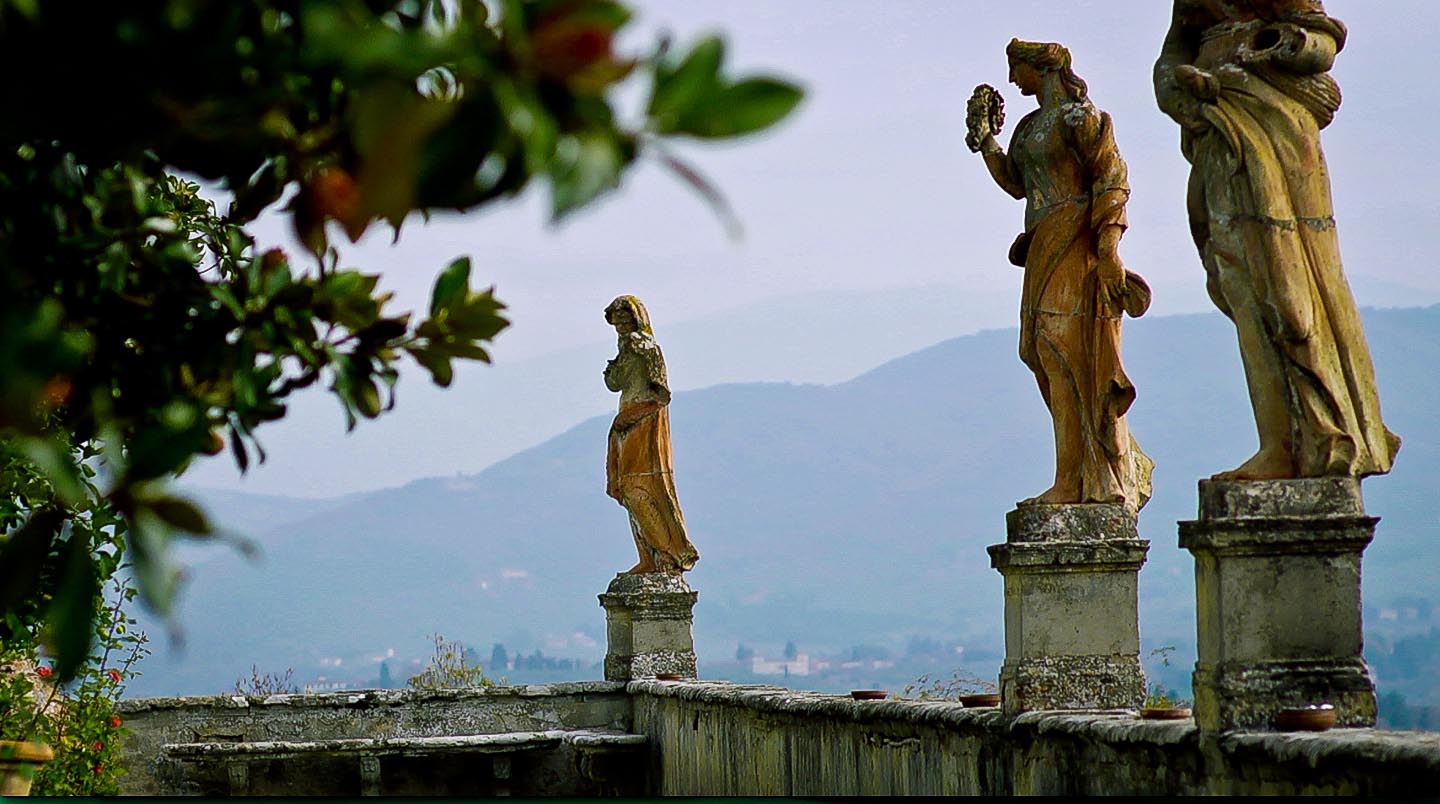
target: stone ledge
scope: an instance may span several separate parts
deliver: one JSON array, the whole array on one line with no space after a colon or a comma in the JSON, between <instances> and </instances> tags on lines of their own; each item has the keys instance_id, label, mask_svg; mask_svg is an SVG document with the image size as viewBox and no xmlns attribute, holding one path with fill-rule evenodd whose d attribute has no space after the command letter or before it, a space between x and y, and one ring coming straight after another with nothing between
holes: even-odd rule
<instances>
[{"instance_id":1,"label":"stone ledge","mask_svg":"<svg viewBox=\"0 0 1440 804\"><path fill-rule=\"evenodd\" d=\"M364 708L374 706L401 706L434 701L439 702L465 700L479 701L512 698L526 699L594 694L617 694L625 692L625 685L618 682L565 682L541 685L510 685L487 687L432 690L401 689L391 690L361 690L306 694L288 694L264 696L229 695L160 697L120 700L116 705L116 711L122 714L150 711L193 709L241 709L253 707L334 708Z\"/></svg>"},{"instance_id":2,"label":"stone ledge","mask_svg":"<svg viewBox=\"0 0 1440 804\"><path fill-rule=\"evenodd\" d=\"M1038 543L1007 543L988 546L987 550L991 557L991 567L1001 571L1013 567L1053 567L1058 570L1089 571L1136 571L1145 562L1150 541L1138 539L1098 539L1091 541L1057 541Z\"/></svg>"},{"instance_id":3,"label":"stone ledge","mask_svg":"<svg viewBox=\"0 0 1440 804\"><path fill-rule=\"evenodd\" d=\"M1289 517L1219 520L1192 520L1179 522L1179 547L1193 552L1206 551L1232 555L1274 555L1334 553L1357 553L1370 543L1379 518L1362 516L1304 517Z\"/></svg>"},{"instance_id":4,"label":"stone ledge","mask_svg":"<svg viewBox=\"0 0 1440 804\"><path fill-rule=\"evenodd\" d=\"M739 707L765 712L800 716L831 717L845 720L864 721L889 718L958 725L978 725L998 723L1003 720L998 707L968 708L957 702L896 699L857 701L847 695L793 690L767 685L734 684L726 682L636 680L629 683L627 690L631 695L640 694L676 698L699 703Z\"/></svg>"},{"instance_id":5,"label":"stone ledge","mask_svg":"<svg viewBox=\"0 0 1440 804\"><path fill-rule=\"evenodd\" d=\"M799 745L810 745L818 723L856 723L843 739L857 746L826 755L838 768L867 769L869 786L843 788L848 794L963 793L1075 795L1090 794L1256 794L1333 792L1424 795L1440 794L1440 734L1341 728L1325 732L1265 732L1202 734L1193 721L1148 721L1129 711L1034 711L1006 718L996 709L968 710L957 703L902 700L855 702L839 696L762 685L637 681L627 687L647 721L638 731L654 728L661 741L692 732L693 702L747 710L694 721L711 730L684 749L662 741L657 750L678 750L673 780L664 780L660 789L671 795L716 794L715 783L728 781L722 792L732 795L777 794L809 795L836 784L809 778L803 786L763 777L754 791L748 779L710 770L729 761L764 762L767 772L791 774L816 770L770 753L777 733ZM872 725L892 743L918 746L911 754L886 753L866 742ZM933 777L936 767L977 774L972 785L946 785ZM966 740L979 739L981 748L955 748L945 731ZM872 779L881 766L894 778ZM758 724L761 737L752 729L723 724ZM902 727L913 725L915 742Z\"/></svg>"},{"instance_id":6,"label":"stone ledge","mask_svg":"<svg viewBox=\"0 0 1440 804\"><path fill-rule=\"evenodd\" d=\"M375 756L394 754L503 753L554 748L563 743L589 749L638 746L647 743L644 735L598 730L548 730L540 731L434 737L357 738L303 741L207 742L168 744L161 749L169 756L180 759L197 760L222 758L241 759L279 759L314 754L360 753Z\"/></svg>"},{"instance_id":7,"label":"stone ledge","mask_svg":"<svg viewBox=\"0 0 1440 804\"><path fill-rule=\"evenodd\" d=\"M1228 733L1220 736L1216 742L1222 751L1234 755L1259 755L1272 760L1284 762L1301 761L1313 768L1322 764L1351 763L1398 765L1433 774L1432 778L1440 778L1440 734L1411 731L1386 731L1364 728L1338 728L1323 732L1300 732Z\"/></svg>"}]
</instances>

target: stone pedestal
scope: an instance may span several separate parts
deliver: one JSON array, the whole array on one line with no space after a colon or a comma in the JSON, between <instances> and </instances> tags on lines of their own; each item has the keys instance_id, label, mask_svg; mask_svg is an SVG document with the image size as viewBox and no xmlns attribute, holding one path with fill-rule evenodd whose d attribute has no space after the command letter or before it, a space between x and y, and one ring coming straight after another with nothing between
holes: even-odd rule
<instances>
[{"instance_id":1,"label":"stone pedestal","mask_svg":"<svg viewBox=\"0 0 1440 804\"><path fill-rule=\"evenodd\" d=\"M606 681L623 681L655 677L657 673L677 673L686 678L696 678L697 662L693 646L693 608L698 596L679 573L620 573L598 599L607 612L608 648L604 666Z\"/></svg>"},{"instance_id":2,"label":"stone pedestal","mask_svg":"<svg viewBox=\"0 0 1440 804\"><path fill-rule=\"evenodd\" d=\"M1145 682L1139 659L1137 575L1146 558L1149 542L1138 538L1135 513L1120 504L1081 504L1073 505L1023 505L1007 514L1007 542L988 547L993 567L1004 575L1006 659L999 675L1003 710L1007 714L1036 710L1135 708L1143 704Z\"/></svg>"},{"instance_id":3,"label":"stone pedestal","mask_svg":"<svg viewBox=\"0 0 1440 804\"><path fill-rule=\"evenodd\" d=\"M1351 477L1261 481L1199 481L1199 520L1179 522L1180 545L1196 556L1197 662L1193 678L1196 722L1203 731L1271 729L1276 711L1325 702L1337 708L1339 726L1374 726L1376 711L1374 685L1362 656L1361 557L1379 519L1365 516L1359 481Z\"/></svg>"}]
</instances>

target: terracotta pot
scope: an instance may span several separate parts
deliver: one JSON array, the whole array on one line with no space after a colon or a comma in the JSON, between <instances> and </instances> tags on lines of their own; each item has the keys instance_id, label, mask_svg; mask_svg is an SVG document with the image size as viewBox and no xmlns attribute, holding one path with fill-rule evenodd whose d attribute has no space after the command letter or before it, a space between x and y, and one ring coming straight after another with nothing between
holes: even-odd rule
<instances>
[{"instance_id":1,"label":"terracotta pot","mask_svg":"<svg viewBox=\"0 0 1440 804\"><path fill-rule=\"evenodd\" d=\"M28 796L34 776L43 764L53 759L53 752L49 746L39 743L16 741L0 741L0 797L11 796Z\"/></svg>"},{"instance_id":2,"label":"terracotta pot","mask_svg":"<svg viewBox=\"0 0 1440 804\"><path fill-rule=\"evenodd\" d=\"M853 699L858 700L885 700L888 696L888 692L884 690L852 690L850 694Z\"/></svg>"},{"instance_id":3,"label":"terracotta pot","mask_svg":"<svg viewBox=\"0 0 1440 804\"><path fill-rule=\"evenodd\" d=\"M1334 726L1337 720L1337 712L1331 704L1321 704L1298 708L1280 710L1275 717L1275 726L1281 731L1324 731Z\"/></svg>"},{"instance_id":4,"label":"terracotta pot","mask_svg":"<svg viewBox=\"0 0 1440 804\"><path fill-rule=\"evenodd\" d=\"M1171 707L1146 707L1141 709L1139 715L1142 719L1161 720L1181 720L1190 718L1192 714L1191 708Z\"/></svg>"},{"instance_id":5,"label":"terracotta pot","mask_svg":"<svg viewBox=\"0 0 1440 804\"><path fill-rule=\"evenodd\" d=\"M959 700L962 705L968 708L981 708L998 707L1001 703L1001 699L999 693L978 693L959 696Z\"/></svg>"}]
</instances>

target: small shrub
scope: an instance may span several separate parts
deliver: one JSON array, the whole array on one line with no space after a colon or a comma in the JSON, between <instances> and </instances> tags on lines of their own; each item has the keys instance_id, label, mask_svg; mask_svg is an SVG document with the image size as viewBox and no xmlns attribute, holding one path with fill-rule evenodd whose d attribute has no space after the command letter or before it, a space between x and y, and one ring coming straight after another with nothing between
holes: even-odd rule
<instances>
[{"instance_id":1,"label":"small shrub","mask_svg":"<svg viewBox=\"0 0 1440 804\"><path fill-rule=\"evenodd\" d=\"M495 682L484 675L482 666L472 663L467 659L465 646L459 641L447 641L439 633L431 635L434 642L434 653L428 665L417 675L410 678L407 683L411 688L429 690L495 686Z\"/></svg>"},{"instance_id":2,"label":"small shrub","mask_svg":"<svg viewBox=\"0 0 1440 804\"><path fill-rule=\"evenodd\" d=\"M238 694L254 696L266 696L284 694L297 694L301 691L293 682L293 668L287 668L283 674L270 672L262 674L258 671L258 666L252 664L251 678L238 677L234 689Z\"/></svg>"},{"instance_id":3,"label":"small shrub","mask_svg":"<svg viewBox=\"0 0 1440 804\"><path fill-rule=\"evenodd\" d=\"M1176 690L1165 690L1158 681L1150 684L1144 704L1144 708L1151 709L1180 709L1191 708L1193 704L1192 700L1181 698ZM1173 644L1156 648L1150 651L1149 657L1153 660L1158 659L1161 667L1170 667L1170 654L1177 650Z\"/></svg>"},{"instance_id":4,"label":"small shrub","mask_svg":"<svg viewBox=\"0 0 1440 804\"><path fill-rule=\"evenodd\" d=\"M949 678L933 678L928 674L924 674L902 689L901 697L914 697L920 700L956 700L963 695L982 694L992 694L998 692L998 687L994 682L970 675L962 668L957 668Z\"/></svg>"}]
</instances>

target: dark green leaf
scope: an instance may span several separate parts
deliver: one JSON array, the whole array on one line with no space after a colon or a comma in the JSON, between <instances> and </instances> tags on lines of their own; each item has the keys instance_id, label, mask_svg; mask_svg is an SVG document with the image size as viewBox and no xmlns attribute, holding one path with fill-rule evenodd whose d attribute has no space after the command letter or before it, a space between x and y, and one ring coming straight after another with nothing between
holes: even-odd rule
<instances>
[{"instance_id":1,"label":"dark green leaf","mask_svg":"<svg viewBox=\"0 0 1440 804\"><path fill-rule=\"evenodd\" d=\"M801 90L793 85L774 79L757 78L745 80L724 89L711 103L692 110L683 116L674 131L704 138L723 138L739 136L768 128L786 117L798 104L803 97Z\"/></svg>"},{"instance_id":2,"label":"dark green leaf","mask_svg":"<svg viewBox=\"0 0 1440 804\"><path fill-rule=\"evenodd\" d=\"M161 520L179 530L198 535L205 535L212 533L212 527L204 513L190 501L176 497L165 496L149 501L149 506Z\"/></svg>"},{"instance_id":3,"label":"dark green leaf","mask_svg":"<svg viewBox=\"0 0 1440 804\"><path fill-rule=\"evenodd\" d=\"M620 144L608 133L596 129L565 136L557 147L556 155L550 174L552 193L552 219L557 220L591 201L603 192L618 186L621 170L625 161Z\"/></svg>"},{"instance_id":4,"label":"dark green leaf","mask_svg":"<svg viewBox=\"0 0 1440 804\"><path fill-rule=\"evenodd\" d=\"M451 262L438 276L433 289L429 313L432 318L438 316L442 310L449 310L458 302L463 301L467 293L471 264L469 257L460 257Z\"/></svg>"},{"instance_id":5,"label":"dark green leaf","mask_svg":"<svg viewBox=\"0 0 1440 804\"><path fill-rule=\"evenodd\" d=\"M653 92L648 108L654 129L661 134L675 132L675 126L694 108L711 103L721 87L719 72L724 56L724 42L719 36L710 36L697 43L678 65L672 69L666 64L657 65Z\"/></svg>"},{"instance_id":6,"label":"dark green leaf","mask_svg":"<svg viewBox=\"0 0 1440 804\"><path fill-rule=\"evenodd\" d=\"M416 361L431 373L434 383L441 387L448 387L453 379L453 370L449 357L434 350L411 347L406 349Z\"/></svg>"},{"instance_id":7,"label":"dark green leaf","mask_svg":"<svg viewBox=\"0 0 1440 804\"><path fill-rule=\"evenodd\" d=\"M49 508L32 514L22 527L0 544L0 605L6 613L16 610L28 600L34 599L43 575L43 568L64 518L63 512Z\"/></svg>"},{"instance_id":8,"label":"dark green leaf","mask_svg":"<svg viewBox=\"0 0 1440 804\"><path fill-rule=\"evenodd\" d=\"M91 550L90 540L73 533L65 549L64 567L47 622L46 641L56 659L55 670L61 682L72 680L88 655L94 629L95 608L94 601L99 591L99 579Z\"/></svg>"}]
</instances>

